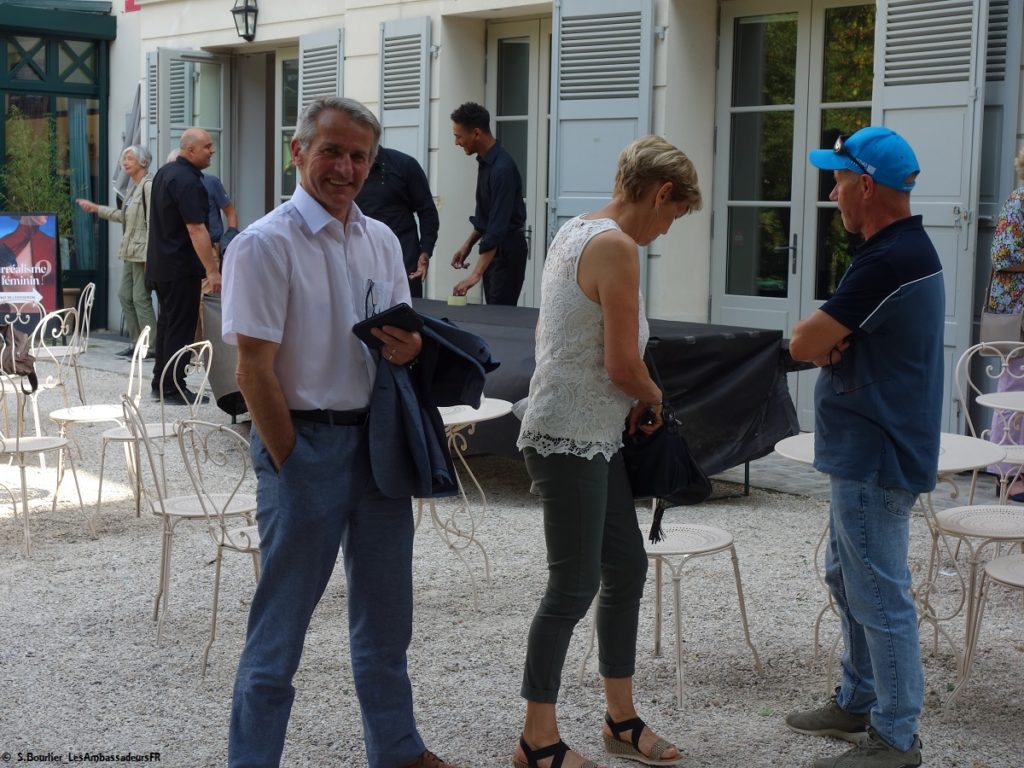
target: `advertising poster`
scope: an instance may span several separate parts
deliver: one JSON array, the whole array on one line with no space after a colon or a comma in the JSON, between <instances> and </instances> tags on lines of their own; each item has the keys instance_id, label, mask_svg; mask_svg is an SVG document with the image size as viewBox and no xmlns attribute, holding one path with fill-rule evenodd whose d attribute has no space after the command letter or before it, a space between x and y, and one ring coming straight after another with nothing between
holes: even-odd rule
<instances>
[{"instance_id":1,"label":"advertising poster","mask_svg":"<svg viewBox=\"0 0 1024 768\"><path fill-rule=\"evenodd\" d=\"M0 305L17 305L30 301L39 301L48 313L61 307L59 247L57 236L57 218L55 214L11 213L0 212Z\"/></svg>"}]
</instances>

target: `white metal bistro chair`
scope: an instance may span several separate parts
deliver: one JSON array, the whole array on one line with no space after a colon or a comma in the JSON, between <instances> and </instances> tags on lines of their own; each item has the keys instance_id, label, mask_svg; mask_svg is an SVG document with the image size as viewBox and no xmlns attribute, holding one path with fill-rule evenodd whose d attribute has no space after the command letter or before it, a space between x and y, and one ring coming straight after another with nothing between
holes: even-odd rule
<instances>
[{"instance_id":1,"label":"white metal bistro chair","mask_svg":"<svg viewBox=\"0 0 1024 768\"><path fill-rule=\"evenodd\" d=\"M1024 591L1024 554L1017 554L998 557L985 564L980 581L977 605L973 622L967 629L967 639L965 644L963 670L956 686L950 696L950 702L960 693L970 677L985 610L989 595L989 591L993 583L1013 589Z\"/></svg>"},{"instance_id":2,"label":"white metal bistro chair","mask_svg":"<svg viewBox=\"0 0 1024 768\"><path fill-rule=\"evenodd\" d=\"M58 424L60 437L69 436L76 446L81 457L81 449L74 437L73 426L80 424L114 423L123 426L124 410L121 401L115 403L85 404L62 408L50 412L49 418ZM144 378L143 365L148 349L150 328L147 324L142 330L134 347L126 390L124 394L139 404L141 397ZM99 486L96 504L97 513L101 503L106 450L111 439L103 438L99 471ZM134 468L130 462L131 452L126 450L126 455L129 459L129 468L136 500L136 516L139 516L138 483ZM123 443L127 445L127 439Z\"/></svg>"},{"instance_id":3,"label":"white metal bistro chair","mask_svg":"<svg viewBox=\"0 0 1024 768\"><path fill-rule=\"evenodd\" d=\"M172 496L167 493L163 466L157 457L157 446L162 446L164 439L155 440L150 437L145 423L136 404L129 397L123 397L126 428L134 439L135 464L140 479L141 494L152 514L162 521L162 538L158 585L154 603L153 618L158 624L156 641L161 642L163 625L169 602L173 534L178 522L185 521L208 520L207 513L195 492ZM235 494L225 508L224 515L246 519L251 523L250 517L255 510L255 497ZM211 494L212 498L219 499L224 494L218 493Z\"/></svg>"},{"instance_id":4,"label":"white metal bistro chair","mask_svg":"<svg viewBox=\"0 0 1024 768\"><path fill-rule=\"evenodd\" d=\"M965 639L963 652L958 660L957 683L950 700L954 698L961 689L969 670L969 657L973 652L974 629L980 620L978 616L981 601L978 593L979 571L984 572L983 558L986 551L993 548L997 556L1001 545L1024 544L1024 507L1013 505L975 505L957 507L936 512L936 525L943 534L959 539L968 551L966 600Z\"/></svg>"},{"instance_id":5,"label":"white metal bistro chair","mask_svg":"<svg viewBox=\"0 0 1024 768\"><path fill-rule=\"evenodd\" d=\"M240 520L239 510L256 508L255 496L248 491L256 483L251 465L248 441L229 426L196 420L183 420L179 426L178 441L186 470L206 519L209 533L217 549L209 640L203 652L202 673L205 677L209 654L216 637L217 620L222 560L225 551L251 556L255 577L259 580L259 535L257 527L247 515Z\"/></svg>"},{"instance_id":6,"label":"white metal bistro chair","mask_svg":"<svg viewBox=\"0 0 1024 768\"><path fill-rule=\"evenodd\" d=\"M170 357L161 374L161 382L174 380L172 373L179 360L184 360L187 377L195 381L194 399L189 399L185 406L168 404L162 395L160 399L160 421L145 423L146 434L154 443L154 449L159 460L161 479L165 476L165 449L164 442L175 438L178 423L183 419L193 419L197 417L207 386L212 357L212 344L208 341L201 341L183 347ZM109 444L130 445L135 440L125 425L107 429L102 436L101 462ZM140 514L140 493L138 475L134 473L136 504L136 516ZM99 493L102 494L102 463ZM140 379L139 385L144 392L144 380ZM129 469L134 466L129 453ZM166 482L163 488L166 494ZM185 393L180 393L184 399Z\"/></svg>"},{"instance_id":7,"label":"white metal bistro chair","mask_svg":"<svg viewBox=\"0 0 1024 768\"><path fill-rule=\"evenodd\" d=\"M92 516L85 513L74 465L67 440L63 437L33 436L26 435L24 414L26 402L34 394L28 384L27 377L6 373L4 369L14 370L13 363L5 365L0 364L0 384L6 400L12 394L16 400L13 429L6 429L0 433L0 458L5 459L18 468L19 476L21 510L14 504L14 512L22 518L25 557L31 556L32 549L31 542L27 463L31 458L40 457L49 452L67 453L67 458L75 485L79 506L91 535L96 536ZM51 512L55 511L61 483L61 474L54 468L54 488L51 504ZM9 356L13 362L14 348L12 344L5 344L1 341L0 355ZM16 323L25 319L18 311L3 316L7 323Z\"/></svg>"},{"instance_id":8,"label":"white metal bistro chair","mask_svg":"<svg viewBox=\"0 0 1024 768\"><path fill-rule=\"evenodd\" d=\"M991 426L976 424L971 412L976 398L994 388L1000 377L1010 371L1010 362L1024 357L1024 343L1011 342L978 343L965 350L956 364L955 381L957 397L962 406L967 429L971 436L991 440ZM999 500L1005 503L1010 485L1024 465L1024 447L1014 440L1013 433L1024 416L1010 411L995 411L996 418L1002 420L1005 426L1000 444L1006 451L1002 464L1013 465L1015 469L1001 474L999 480ZM973 473L967 504L973 503L978 470ZM993 412L986 410L985 416Z\"/></svg>"},{"instance_id":9,"label":"white metal bistro chair","mask_svg":"<svg viewBox=\"0 0 1024 768\"><path fill-rule=\"evenodd\" d=\"M652 543L645 539L645 547L648 557L655 565L655 623L654 656L661 656L662 600L662 575L663 565L668 567L672 578L676 657L676 704L681 707L683 702L683 645L681 607L682 571L687 562L695 558L728 552L731 556L742 626L746 643L753 655L755 672L759 675L764 673L758 652L751 639L748 624L738 560L732 534L724 530L710 526L694 524L672 524L663 526L664 536L660 542ZM589 659L593 651L597 624L592 622L589 645L580 667L581 682Z\"/></svg>"},{"instance_id":10,"label":"white metal bistro chair","mask_svg":"<svg viewBox=\"0 0 1024 768\"><path fill-rule=\"evenodd\" d=\"M84 405L87 401L79 367L79 358L88 351L90 339L91 317L95 296L95 283L89 282L82 290L75 308L77 317L77 321L71 333L61 337L62 343L54 346L54 353L67 359L68 363L74 373L80 403Z\"/></svg>"}]
</instances>

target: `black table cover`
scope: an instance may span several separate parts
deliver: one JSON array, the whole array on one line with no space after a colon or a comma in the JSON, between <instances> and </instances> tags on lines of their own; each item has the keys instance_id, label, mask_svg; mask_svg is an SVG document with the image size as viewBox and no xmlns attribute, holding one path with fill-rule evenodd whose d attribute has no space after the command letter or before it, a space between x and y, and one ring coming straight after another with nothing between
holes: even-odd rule
<instances>
[{"instance_id":1,"label":"black table cover","mask_svg":"<svg viewBox=\"0 0 1024 768\"><path fill-rule=\"evenodd\" d=\"M799 432L795 409L788 392L785 373L789 360L781 332L697 323L651 320L651 351L671 403L684 426L689 446L709 476L771 452L776 441ZM500 367L486 377L485 395L514 402L526 396L534 367L534 331L539 310L531 308L481 305L451 306L442 301L414 299L414 307L423 314L447 319L487 340ZM246 412L235 382L235 348L222 342L220 334L209 333L214 349L210 385L219 408L234 416ZM469 443L471 452L515 455L519 421L512 415L478 425ZM204 298L205 328L220 329L220 296L211 295Z\"/></svg>"}]
</instances>

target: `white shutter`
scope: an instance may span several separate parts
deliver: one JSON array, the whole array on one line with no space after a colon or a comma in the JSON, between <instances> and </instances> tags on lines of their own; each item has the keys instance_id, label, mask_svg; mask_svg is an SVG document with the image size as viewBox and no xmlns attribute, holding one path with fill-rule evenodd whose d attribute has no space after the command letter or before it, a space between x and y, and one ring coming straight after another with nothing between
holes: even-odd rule
<instances>
[{"instance_id":1,"label":"white shutter","mask_svg":"<svg viewBox=\"0 0 1024 768\"><path fill-rule=\"evenodd\" d=\"M428 167L429 133L430 50L431 20L428 16L382 22L380 29L380 118L383 131L382 143L386 146L402 151L416 158L424 169Z\"/></svg>"},{"instance_id":2,"label":"white shutter","mask_svg":"<svg viewBox=\"0 0 1024 768\"><path fill-rule=\"evenodd\" d=\"M159 99L159 82L158 55L157 51L148 51L146 55L146 145L152 156L151 169L154 173L161 163L162 158L158 158L159 113L158 109Z\"/></svg>"},{"instance_id":3,"label":"white shutter","mask_svg":"<svg viewBox=\"0 0 1024 768\"><path fill-rule=\"evenodd\" d=\"M625 145L651 131L654 17L653 0L563 0L554 4L552 60L551 112L552 136L549 151L549 192L548 241L566 219L601 207L611 198L618 155ZM646 272L646 257L642 252L641 267Z\"/></svg>"},{"instance_id":4,"label":"white shutter","mask_svg":"<svg viewBox=\"0 0 1024 768\"><path fill-rule=\"evenodd\" d=\"M911 197L912 210L921 216L943 264L946 293L945 341L946 363L946 402L951 404L942 428L956 432L956 411L950 380L957 357L972 341L973 293L986 61L986 35L989 0L879 0L876 30L875 75L872 124L888 126L903 135L914 149L922 169Z\"/></svg>"},{"instance_id":5,"label":"white shutter","mask_svg":"<svg viewBox=\"0 0 1024 768\"><path fill-rule=\"evenodd\" d=\"M298 95L300 112L317 97L338 96L343 95L343 29L332 29L299 36L299 86Z\"/></svg>"},{"instance_id":6,"label":"white shutter","mask_svg":"<svg viewBox=\"0 0 1024 768\"><path fill-rule=\"evenodd\" d=\"M653 0L563 0L555 5L552 74L552 120L554 139L550 145L549 165L551 197L549 239L564 220L603 205L611 196L618 154L627 143L650 131L653 54Z\"/></svg>"}]
</instances>

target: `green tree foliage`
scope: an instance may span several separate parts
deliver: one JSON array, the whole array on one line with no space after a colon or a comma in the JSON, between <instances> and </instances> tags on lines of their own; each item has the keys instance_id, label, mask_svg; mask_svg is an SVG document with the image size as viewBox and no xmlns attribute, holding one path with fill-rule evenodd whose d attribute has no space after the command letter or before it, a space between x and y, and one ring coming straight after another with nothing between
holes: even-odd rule
<instances>
[{"instance_id":1,"label":"green tree foliage","mask_svg":"<svg viewBox=\"0 0 1024 768\"><path fill-rule=\"evenodd\" d=\"M67 178L58 172L59 151L55 121L51 116L45 120L26 118L17 107L11 106L7 114L6 127L6 161L0 169L0 201L5 211L57 213L58 218L59 236L71 238L72 234L72 203ZM39 126L45 126L45 135L40 135Z\"/></svg>"}]
</instances>

